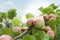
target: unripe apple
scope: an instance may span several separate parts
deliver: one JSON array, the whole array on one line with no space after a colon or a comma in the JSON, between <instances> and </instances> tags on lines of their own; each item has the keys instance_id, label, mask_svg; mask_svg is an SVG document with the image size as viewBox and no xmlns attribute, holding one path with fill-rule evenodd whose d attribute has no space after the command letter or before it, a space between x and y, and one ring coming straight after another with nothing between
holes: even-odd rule
<instances>
[{"instance_id":1,"label":"unripe apple","mask_svg":"<svg viewBox=\"0 0 60 40\"><path fill-rule=\"evenodd\" d=\"M44 19L49 19L49 18L48 14L45 14L43 15Z\"/></svg>"},{"instance_id":2,"label":"unripe apple","mask_svg":"<svg viewBox=\"0 0 60 40\"><path fill-rule=\"evenodd\" d=\"M49 14L49 18L56 18L56 15L54 14Z\"/></svg>"},{"instance_id":3,"label":"unripe apple","mask_svg":"<svg viewBox=\"0 0 60 40\"><path fill-rule=\"evenodd\" d=\"M16 27L18 26L14 27L13 27L12 31L13 29L13 32L20 32L21 31L21 27Z\"/></svg>"},{"instance_id":4,"label":"unripe apple","mask_svg":"<svg viewBox=\"0 0 60 40\"><path fill-rule=\"evenodd\" d=\"M51 27L47 26L45 26L44 30L47 31L52 30Z\"/></svg>"},{"instance_id":5,"label":"unripe apple","mask_svg":"<svg viewBox=\"0 0 60 40\"><path fill-rule=\"evenodd\" d=\"M8 35L2 35L1 37L0 35L0 40L14 40Z\"/></svg>"},{"instance_id":6,"label":"unripe apple","mask_svg":"<svg viewBox=\"0 0 60 40\"><path fill-rule=\"evenodd\" d=\"M27 22L28 27L29 27L33 25L33 18L29 18Z\"/></svg>"},{"instance_id":7,"label":"unripe apple","mask_svg":"<svg viewBox=\"0 0 60 40\"><path fill-rule=\"evenodd\" d=\"M47 33L52 37L56 36L55 35L54 31L53 30L49 30Z\"/></svg>"},{"instance_id":8,"label":"unripe apple","mask_svg":"<svg viewBox=\"0 0 60 40\"><path fill-rule=\"evenodd\" d=\"M35 18L34 17L34 22L33 23L35 28L38 29L44 29L45 28L45 24L43 16L39 16Z\"/></svg>"}]
</instances>

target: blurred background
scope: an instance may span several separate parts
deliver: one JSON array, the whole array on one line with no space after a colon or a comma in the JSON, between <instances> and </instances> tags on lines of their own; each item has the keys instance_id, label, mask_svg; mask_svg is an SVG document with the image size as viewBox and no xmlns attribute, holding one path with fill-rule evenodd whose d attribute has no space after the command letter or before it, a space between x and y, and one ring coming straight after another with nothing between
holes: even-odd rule
<instances>
[{"instance_id":1,"label":"blurred background","mask_svg":"<svg viewBox=\"0 0 60 40\"><path fill-rule=\"evenodd\" d=\"M25 16L26 13L31 13L36 16L41 13L38 9L38 8L42 7L46 7L50 4L54 3L59 6L60 6L60 0L0 0L0 11L8 11L8 10L13 8L17 9L17 16L22 16L23 17L22 20L26 21Z\"/></svg>"}]
</instances>

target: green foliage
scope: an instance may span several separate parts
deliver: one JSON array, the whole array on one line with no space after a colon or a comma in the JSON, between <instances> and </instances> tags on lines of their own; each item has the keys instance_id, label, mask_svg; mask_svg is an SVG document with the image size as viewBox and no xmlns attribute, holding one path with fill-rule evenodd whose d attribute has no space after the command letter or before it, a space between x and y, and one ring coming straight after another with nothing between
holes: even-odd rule
<instances>
[{"instance_id":1,"label":"green foliage","mask_svg":"<svg viewBox=\"0 0 60 40\"><path fill-rule=\"evenodd\" d=\"M7 17L7 12L0 12L0 13L2 16L2 18L6 19Z\"/></svg>"},{"instance_id":2,"label":"green foliage","mask_svg":"<svg viewBox=\"0 0 60 40\"><path fill-rule=\"evenodd\" d=\"M4 21L3 20L3 18L0 18L0 22Z\"/></svg>"},{"instance_id":3,"label":"green foliage","mask_svg":"<svg viewBox=\"0 0 60 40\"><path fill-rule=\"evenodd\" d=\"M21 39L26 40L36 40L35 37L27 34L28 35L26 35Z\"/></svg>"},{"instance_id":4,"label":"green foliage","mask_svg":"<svg viewBox=\"0 0 60 40\"><path fill-rule=\"evenodd\" d=\"M49 40L49 34L47 32L44 37L44 40Z\"/></svg>"},{"instance_id":5,"label":"green foliage","mask_svg":"<svg viewBox=\"0 0 60 40\"><path fill-rule=\"evenodd\" d=\"M16 39L19 40L54 40L52 39L56 40L60 40L60 10L55 10L59 7L54 4L50 4L49 6L45 8L41 7L39 9L42 13L43 14L51 14L51 13L56 15L57 16L56 20L52 19L49 19L47 22L48 24L52 29L55 33L56 34L54 38L51 38L47 32L43 29L35 29L37 28L42 28L43 27L44 28L45 27L45 23L41 23L41 21L39 22L39 21L35 24L36 28L34 28L34 24L32 30L31 31L32 31L30 35L30 30L29 31L29 32L25 34L22 38ZM0 24L1 22L0 27L0 35L6 34L11 36L14 37L20 34L20 32L18 32L14 33L12 30L13 26L12 28L12 24L14 24L14 26L20 26L22 24L24 25L21 26L25 27L28 25L22 23L21 21L23 19L20 17L16 17L16 9L11 9L7 12L0 12ZM27 13L26 16L27 19L32 18L34 18L34 15L30 13ZM3 26L2 28L3 23L2 25L3 22L5 25L8 25L7 27ZM9 21L11 21L11 24L9 24ZM42 24L37 24L38 22L40 23ZM9 27L8 26L11 25L11 28ZM8 22L7 20L8 18ZM4 20L3 21L3 19L4 19ZM7 21L7 22L6 23L6 21ZM46 21L45 20L45 22L46 22ZM40 26L41 26L42 27L40 27ZM4 27L4 28L3 29L3 27ZM18 30L18 29L17 28L17 30Z\"/></svg>"},{"instance_id":6,"label":"green foliage","mask_svg":"<svg viewBox=\"0 0 60 40\"><path fill-rule=\"evenodd\" d=\"M55 6L55 4L50 4L49 6L45 8L41 7L38 9L44 14L48 14L53 13L54 15L54 10L57 9L58 6Z\"/></svg>"},{"instance_id":7,"label":"green foliage","mask_svg":"<svg viewBox=\"0 0 60 40\"><path fill-rule=\"evenodd\" d=\"M60 40L60 10L58 10L55 12L57 16L56 21L56 27L57 25L56 29L57 29L56 35L54 39L55 40Z\"/></svg>"},{"instance_id":8,"label":"green foliage","mask_svg":"<svg viewBox=\"0 0 60 40\"><path fill-rule=\"evenodd\" d=\"M30 13L27 13L26 16L27 20L29 18L34 18L34 15Z\"/></svg>"},{"instance_id":9,"label":"green foliage","mask_svg":"<svg viewBox=\"0 0 60 40\"><path fill-rule=\"evenodd\" d=\"M18 19L20 18L14 17L16 18L11 19L14 25L19 26L20 26L21 22L22 24L21 20Z\"/></svg>"},{"instance_id":10,"label":"green foliage","mask_svg":"<svg viewBox=\"0 0 60 40\"><path fill-rule=\"evenodd\" d=\"M8 18L12 19L13 18L16 16L16 9L10 9L8 12Z\"/></svg>"},{"instance_id":11,"label":"green foliage","mask_svg":"<svg viewBox=\"0 0 60 40\"><path fill-rule=\"evenodd\" d=\"M2 34L6 34L12 36L14 35L11 29L12 28L5 28L2 30Z\"/></svg>"},{"instance_id":12,"label":"green foliage","mask_svg":"<svg viewBox=\"0 0 60 40\"><path fill-rule=\"evenodd\" d=\"M51 18L48 22L48 23L54 32L56 32L56 20L52 19Z\"/></svg>"}]
</instances>

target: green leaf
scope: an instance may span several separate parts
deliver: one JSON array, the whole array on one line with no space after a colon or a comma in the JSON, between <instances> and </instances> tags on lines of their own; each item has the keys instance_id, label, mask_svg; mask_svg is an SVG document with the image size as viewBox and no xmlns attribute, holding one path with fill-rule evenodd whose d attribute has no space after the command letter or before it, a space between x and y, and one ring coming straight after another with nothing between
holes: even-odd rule
<instances>
[{"instance_id":1,"label":"green leaf","mask_svg":"<svg viewBox=\"0 0 60 40\"><path fill-rule=\"evenodd\" d=\"M55 14L59 16L60 16L60 10L56 10Z\"/></svg>"},{"instance_id":2,"label":"green leaf","mask_svg":"<svg viewBox=\"0 0 60 40\"><path fill-rule=\"evenodd\" d=\"M0 28L4 27L2 26L4 25L0 24Z\"/></svg>"},{"instance_id":3,"label":"green leaf","mask_svg":"<svg viewBox=\"0 0 60 40\"><path fill-rule=\"evenodd\" d=\"M30 13L27 13L26 16L27 20L29 18L34 18L34 15Z\"/></svg>"},{"instance_id":4,"label":"green leaf","mask_svg":"<svg viewBox=\"0 0 60 40\"><path fill-rule=\"evenodd\" d=\"M46 13L43 7L41 7L37 10L40 10L44 15Z\"/></svg>"},{"instance_id":5,"label":"green leaf","mask_svg":"<svg viewBox=\"0 0 60 40\"><path fill-rule=\"evenodd\" d=\"M3 18L0 18L0 22L4 21L3 20Z\"/></svg>"},{"instance_id":6,"label":"green leaf","mask_svg":"<svg viewBox=\"0 0 60 40\"><path fill-rule=\"evenodd\" d=\"M2 30L4 29L0 28L0 35L2 35Z\"/></svg>"},{"instance_id":7,"label":"green leaf","mask_svg":"<svg viewBox=\"0 0 60 40\"><path fill-rule=\"evenodd\" d=\"M50 4L49 6L45 8L41 7L38 9L44 14L48 14L52 13L55 14L54 10L57 9L58 6L54 5L56 4Z\"/></svg>"},{"instance_id":8,"label":"green leaf","mask_svg":"<svg viewBox=\"0 0 60 40\"><path fill-rule=\"evenodd\" d=\"M2 34L6 34L12 36L14 35L11 29L6 27L6 29L5 27L2 31Z\"/></svg>"},{"instance_id":9,"label":"green leaf","mask_svg":"<svg viewBox=\"0 0 60 40\"><path fill-rule=\"evenodd\" d=\"M56 32L56 20L52 19L51 18L48 22L48 23L54 32Z\"/></svg>"},{"instance_id":10,"label":"green leaf","mask_svg":"<svg viewBox=\"0 0 60 40\"><path fill-rule=\"evenodd\" d=\"M16 17L12 19L11 19L14 24L14 25L19 26L20 26L21 22L22 21L18 19L20 18L16 18Z\"/></svg>"},{"instance_id":11,"label":"green leaf","mask_svg":"<svg viewBox=\"0 0 60 40\"><path fill-rule=\"evenodd\" d=\"M6 19L7 17L7 12L0 12L0 13L2 16L2 18Z\"/></svg>"},{"instance_id":12,"label":"green leaf","mask_svg":"<svg viewBox=\"0 0 60 40\"><path fill-rule=\"evenodd\" d=\"M54 4L50 4L50 7L53 7L53 10L57 9L59 7L57 6L53 3Z\"/></svg>"},{"instance_id":13,"label":"green leaf","mask_svg":"<svg viewBox=\"0 0 60 40\"><path fill-rule=\"evenodd\" d=\"M8 18L12 19L13 18L16 16L16 9L10 9L8 12Z\"/></svg>"},{"instance_id":14,"label":"green leaf","mask_svg":"<svg viewBox=\"0 0 60 40\"><path fill-rule=\"evenodd\" d=\"M35 37L36 35L36 40L44 40L45 32L41 30L33 29L32 35L33 34Z\"/></svg>"},{"instance_id":15,"label":"green leaf","mask_svg":"<svg viewBox=\"0 0 60 40\"><path fill-rule=\"evenodd\" d=\"M49 34L47 32L44 37L44 40L49 40Z\"/></svg>"},{"instance_id":16,"label":"green leaf","mask_svg":"<svg viewBox=\"0 0 60 40\"><path fill-rule=\"evenodd\" d=\"M27 34L27 36L26 34L23 38L23 40L35 40L35 37Z\"/></svg>"},{"instance_id":17,"label":"green leaf","mask_svg":"<svg viewBox=\"0 0 60 40\"><path fill-rule=\"evenodd\" d=\"M57 29L56 35L54 39L55 40L60 40L60 10L57 10L56 13L57 17L56 20L56 27L57 25L56 29Z\"/></svg>"}]
</instances>

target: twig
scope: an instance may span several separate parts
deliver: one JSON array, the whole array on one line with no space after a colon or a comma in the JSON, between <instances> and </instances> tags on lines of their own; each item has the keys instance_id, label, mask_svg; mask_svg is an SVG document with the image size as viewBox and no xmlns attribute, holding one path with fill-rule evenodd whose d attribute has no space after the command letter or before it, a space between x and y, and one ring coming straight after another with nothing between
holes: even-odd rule
<instances>
[{"instance_id":1,"label":"twig","mask_svg":"<svg viewBox=\"0 0 60 40\"><path fill-rule=\"evenodd\" d=\"M23 37L27 32L28 34L28 30L29 32L32 28L32 25L29 29L24 31L24 32L17 36L12 39L14 40L18 40L16 39Z\"/></svg>"},{"instance_id":2,"label":"twig","mask_svg":"<svg viewBox=\"0 0 60 40\"><path fill-rule=\"evenodd\" d=\"M13 40L15 40L22 37L23 35L27 33L28 30L25 30L23 33L13 38Z\"/></svg>"}]
</instances>

